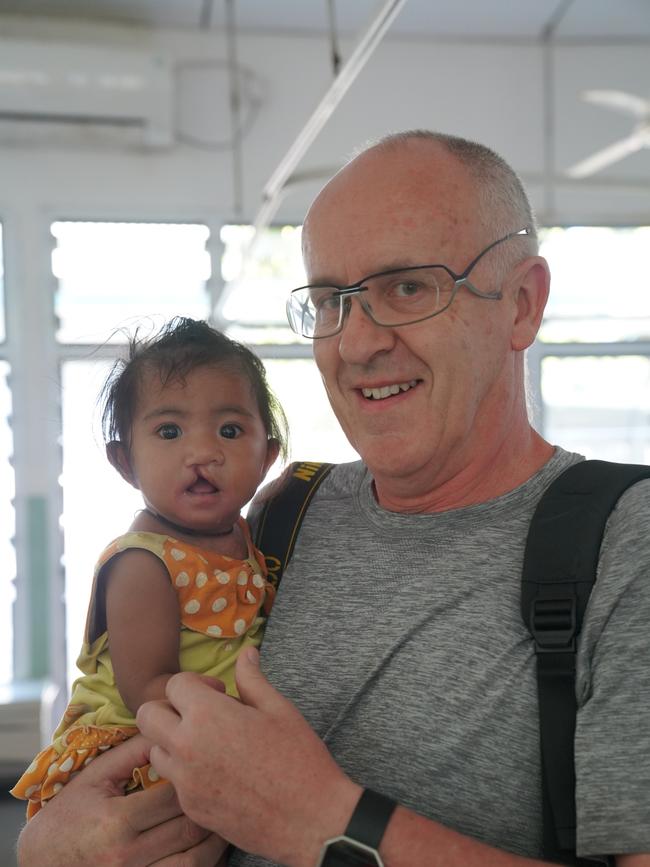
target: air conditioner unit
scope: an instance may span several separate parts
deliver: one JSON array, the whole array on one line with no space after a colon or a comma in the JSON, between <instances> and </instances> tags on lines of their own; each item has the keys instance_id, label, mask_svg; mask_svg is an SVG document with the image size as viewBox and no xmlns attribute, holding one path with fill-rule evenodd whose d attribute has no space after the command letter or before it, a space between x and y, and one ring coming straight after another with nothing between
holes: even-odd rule
<instances>
[{"instance_id":1,"label":"air conditioner unit","mask_svg":"<svg viewBox=\"0 0 650 867\"><path fill-rule=\"evenodd\" d=\"M141 144L154 147L171 145L173 141L173 76L171 66L165 59L143 52L102 46L10 40L0 40L0 121L104 126L141 130Z\"/></svg>"}]
</instances>

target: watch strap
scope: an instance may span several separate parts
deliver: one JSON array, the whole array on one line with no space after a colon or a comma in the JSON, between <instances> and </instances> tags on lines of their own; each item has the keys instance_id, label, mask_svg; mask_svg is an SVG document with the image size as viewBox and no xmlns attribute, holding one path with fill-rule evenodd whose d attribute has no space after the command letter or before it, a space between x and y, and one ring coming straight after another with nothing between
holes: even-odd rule
<instances>
[{"instance_id":1,"label":"watch strap","mask_svg":"<svg viewBox=\"0 0 650 867\"><path fill-rule=\"evenodd\" d=\"M359 842L372 849L377 850L396 805L395 801L370 789L365 788L352 815L344 834L348 838Z\"/></svg>"}]
</instances>

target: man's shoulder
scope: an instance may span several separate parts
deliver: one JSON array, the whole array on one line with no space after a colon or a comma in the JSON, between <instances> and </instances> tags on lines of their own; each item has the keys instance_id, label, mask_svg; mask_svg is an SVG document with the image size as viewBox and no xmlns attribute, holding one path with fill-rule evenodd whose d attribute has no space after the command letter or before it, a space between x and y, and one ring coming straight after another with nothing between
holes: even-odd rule
<instances>
[{"instance_id":1,"label":"man's shoulder","mask_svg":"<svg viewBox=\"0 0 650 867\"><path fill-rule=\"evenodd\" d=\"M334 499L343 498L353 493L363 481L368 471L360 460L338 464L332 464L331 469L319 484L313 496L313 500ZM255 525L267 503L281 493L287 486L304 477L304 467L317 467L321 462L310 462L302 461L289 464L280 475L259 490L252 501L247 517L250 524Z\"/></svg>"}]
</instances>

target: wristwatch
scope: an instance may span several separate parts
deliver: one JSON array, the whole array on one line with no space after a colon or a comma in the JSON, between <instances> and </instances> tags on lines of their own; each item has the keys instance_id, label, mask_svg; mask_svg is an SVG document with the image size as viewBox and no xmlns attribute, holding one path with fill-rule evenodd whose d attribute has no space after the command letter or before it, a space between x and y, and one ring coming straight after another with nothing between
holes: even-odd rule
<instances>
[{"instance_id":1,"label":"wristwatch","mask_svg":"<svg viewBox=\"0 0 650 867\"><path fill-rule=\"evenodd\" d=\"M321 851L316 867L385 867L378 850L386 827L396 806L395 801L369 789L365 789L360 798L343 835L326 840Z\"/></svg>"}]
</instances>

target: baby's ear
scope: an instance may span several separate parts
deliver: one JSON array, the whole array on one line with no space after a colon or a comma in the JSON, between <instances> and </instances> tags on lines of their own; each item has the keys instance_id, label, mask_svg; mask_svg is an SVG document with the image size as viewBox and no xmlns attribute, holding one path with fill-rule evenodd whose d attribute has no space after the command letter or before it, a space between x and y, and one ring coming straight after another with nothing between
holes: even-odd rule
<instances>
[{"instance_id":1,"label":"baby's ear","mask_svg":"<svg viewBox=\"0 0 650 867\"><path fill-rule=\"evenodd\" d=\"M123 479L137 489L138 485L132 470L128 454L126 449L123 443L119 441L110 441L106 446L106 456L111 465L116 469Z\"/></svg>"},{"instance_id":2,"label":"baby's ear","mask_svg":"<svg viewBox=\"0 0 650 867\"><path fill-rule=\"evenodd\" d=\"M263 468L263 479L270 468L276 460L280 452L280 444L277 438L269 438L267 442L267 453Z\"/></svg>"}]
</instances>

